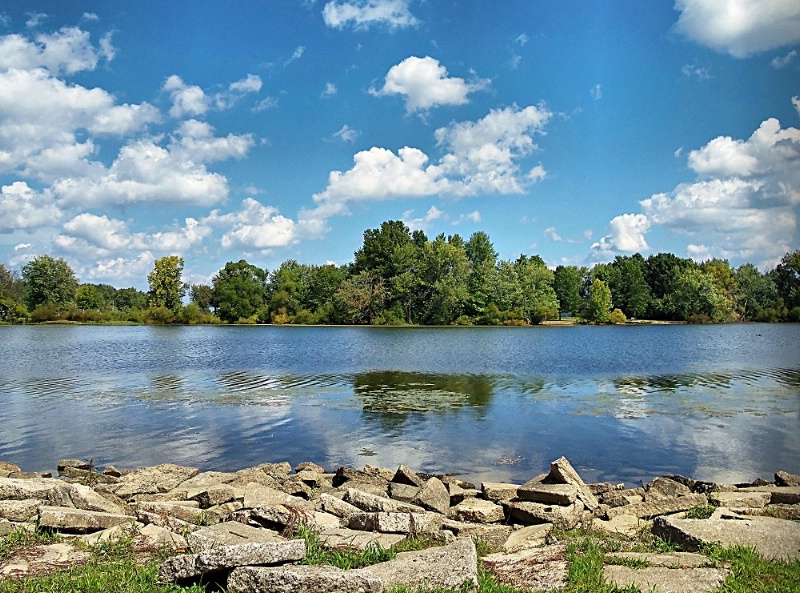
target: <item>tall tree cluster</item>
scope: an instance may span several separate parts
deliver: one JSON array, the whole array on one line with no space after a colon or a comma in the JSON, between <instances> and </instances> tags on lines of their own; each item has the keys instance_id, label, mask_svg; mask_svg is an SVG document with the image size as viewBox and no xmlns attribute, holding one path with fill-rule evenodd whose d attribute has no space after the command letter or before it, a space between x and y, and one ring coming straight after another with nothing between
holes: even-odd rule
<instances>
[{"instance_id":1,"label":"tall tree cluster","mask_svg":"<svg viewBox=\"0 0 800 593\"><path fill-rule=\"evenodd\" d=\"M466 241L459 235L428 237L421 231L412 232L401 221L386 221L378 228L366 230L352 263L343 266L302 264L290 259L271 272L246 261L229 262L214 275L210 284L185 285L182 279L184 260L176 255L159 258L148 276L149 291L145 293L132 288L119 289L103 284L80 284L66 261L41 255L24 266L19 276L0 263L0 322L62 320L93 322L338 324L525 325L571 316L590 323L617 323L631 318L696 322L765 321L800 321L800 250L786 254L775 269L765 274L749 263L732 269L727 260L714 259L700 263L668 253L622 256L591 268L561 265L551 270L539 256L522 255L514 260L500 260L487 233L475 232Z\"/></svg>"}]
</instances>

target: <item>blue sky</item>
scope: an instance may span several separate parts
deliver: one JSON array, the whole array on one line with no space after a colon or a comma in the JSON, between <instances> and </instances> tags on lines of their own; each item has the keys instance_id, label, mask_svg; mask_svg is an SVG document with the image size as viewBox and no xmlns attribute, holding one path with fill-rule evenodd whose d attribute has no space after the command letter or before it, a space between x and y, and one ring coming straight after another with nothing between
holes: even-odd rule
<instances>
[{"instance_id":1,"label":"blue sky","mask_svg":"<svg viewBox=\"0 0 800 593\"><path fill-rule=\"evenodd\" d=\"M206 283L225 262L243 259L271 270L290 257L309 264L347 263L361 244L363 231L393 218L436 235L487 231L502 259L538 253L550 264L592 265L620 254L669 252L699 260L723 256L735 266L750 261L767 270L800 244L797 228L800 198L800 5L794 0L678 0L674 2L609 1L268 0L235 2L5 2L0 7L0 260L15 270L42 253L66 258L81 281L144 288L154 259L174 253L185 258L185 280Z\"/></svg>"}]
</instances>

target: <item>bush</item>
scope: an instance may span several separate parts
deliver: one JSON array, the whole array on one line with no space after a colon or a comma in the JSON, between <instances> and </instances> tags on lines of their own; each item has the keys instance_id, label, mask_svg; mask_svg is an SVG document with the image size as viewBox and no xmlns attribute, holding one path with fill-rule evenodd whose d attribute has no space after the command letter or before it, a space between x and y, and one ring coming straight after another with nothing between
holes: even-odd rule
<instances>
[{"instance_id":1,"label":"bush","mask_svg":"<svg viewBox=\"0 0 800 593\"><path fill-rule=\"evenodd\" d=\"M800 306L799 306L792 308L789 312L788 316L788 320L794 322L800 322Z\"/></svg>"},{"instance_id":2,"label":"bush","mask_svg":"<svg viewBox=\"0 0 800 593\"><path fill-rule=\"evenodd\" d=\"M45 303L36 307L30 316L31 321L36 322L52 321L60 318L61 316L58 306L52 303Z\"/></svg>"},{"instance_id":3,"label":"bush","mask_svg":"<svg viewBox=\"0 0 800 593\"><path fill-rule=\"evenodd\" d=\"M152 307L144 314L144 321L149 324L163 325L164 324L170 324L175 322L176 318L175 312L164 306L157 307Z\"/></svg>"},{"instance_id":4,"label":"bush","mask_svg":"<svg viewBox=\"0 0 800 593\"><path fill-rule=\"evenodd\" d=\"M697 313L689 316L686 323L693 324L707 324L714 323L712 319L709 315L703 314L697 314Z\"/></svg>"},{"instance_id":5,"label":"bush","mask_svg":"<svg viewBox=\"0 0 800 593\"><path fill-rule=\"evenodd\" d=\"M614 324L623 324L627 322L627 318L625 314L619 308L615 308L609 315L609 323Z\"/></svg>"}]
</instances>

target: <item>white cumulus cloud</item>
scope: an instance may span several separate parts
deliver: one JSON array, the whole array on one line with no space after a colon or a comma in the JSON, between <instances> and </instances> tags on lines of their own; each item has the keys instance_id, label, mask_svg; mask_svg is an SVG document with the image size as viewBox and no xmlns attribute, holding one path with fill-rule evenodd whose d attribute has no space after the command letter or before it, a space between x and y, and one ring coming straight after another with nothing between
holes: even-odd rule
<instances>
[{"instance_id":1,"label":"white cumulus cloud","mask_svg":"<svg viewBox=\"0 0 800 593\"><path fill-rule=\"evenodd\" d=\"M302 228L292 220L280 214L276 208L264 205L252 198L248 198L243 201L239 210L231 213L221 214L215 210L206 218L202 219L202 223L225 229L221 242L223 249L253 249L261 251L268 251L274 248L287 246L297 242Z\"/></svg>"},{"instance_id":2,"label":"white cumulus cloud","mask_svg":"<svg viewBox=\"0 0 800 593\"><path fill-rule=\"evenodd\" d=\"M23 181L17 181L9 185L2 186L0 193L0 233L7 233L24 229L34 229L38 227L58 224L63 216L62 210L56 205L50 192L36 192Z\"/></svg>"},{"instance_id":3,"label":"white cumulus cloud","mask_svg":"<svg viewBox=\"0 0 800 593\"><path fill-rule=\"evenodd\" d=\"M104 43L107 48L98 50L92 45L89 33L76 27L65 27L54 33L44 33L37 35L33 41L19 34L11 34L0 37L0 70L16 69L27 70L39 67L45 68L52 74L73 74L80 71L93 70L97 67L100 56L109 59L110 38ZM110 55L113 58L113 51Z\"/></svg>"},{"instance_id":4,"label":"white cumulus cloud","mask_svg":"<svg viewBox=\"0 0 800 593\"><path fill-rule=\"evenodd\" d=\"M341 29L348 25L356 29L366 29L375 24L382 24L392 28L401 28L416 25L418 21L411 13L408 6L408 0L355 0L339 2L333 0L325 4L322 12L324 21L328 27Z\"/></svg>"},{"instance_id":5,"label":"white cumulus cloud","mask_svg":"<svg viewBox=\"0 0 800 593\"><path fill-rule=\"evenodd\" d=\"M402 216L402 221L411 231L420 230L426 231L430 229L432 223L446 216L444 212L439 209L435 206L431 206L423 217L419 218L413 218L414 210L409 210L405 211Z\"/></svg>"},{"instance_id":6,"label":"white cumulus cloud","mask_svg":"<svg viewBox=\"0 0 800 593\"><path fill-rule=\"evenodd\" d=\"M676 0L675 7L680 13L679 19L676 25L677 30L689 38L718 51L740 58L800 41L800 4L795 0Z\"/></svg>"},{"instance_id":7,"label":"white cumulus cloud","mask_svg":"<svg viewBox=\"0 0 800 593\"><path fill-rule=\"evenodd\" d=\"M370 93L376 96L401 95L405 97L407 114L419 111L425 112L433 107L444 105L460 105L468 103L468 94L486 88L491 82L487 79L479 79L469 82L457 77L449 77L446 68L435 59L427 56L422 58L411 56L391 68L385 78L382 89L370 89Z\"/></svg>"},{"instance_id":8,"label":"white cumulus cloud","mask_svg":"<svg viewBox=\"0 0 800 593\"><path fill-rule=\"evenodd\" d=\"M646 251L649 247L644 236L650 230L650 222L644 214L624 214L613 218L609 224L608 234L592 245L592 249L597 257L605 258L612 254L620 252L627 253Z\"/></svg>"}]
</instances>

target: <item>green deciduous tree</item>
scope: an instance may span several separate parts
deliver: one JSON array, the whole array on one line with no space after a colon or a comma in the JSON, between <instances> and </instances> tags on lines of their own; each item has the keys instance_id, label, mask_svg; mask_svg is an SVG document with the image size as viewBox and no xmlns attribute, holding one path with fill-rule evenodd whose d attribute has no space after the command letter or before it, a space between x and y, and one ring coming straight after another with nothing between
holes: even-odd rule
<instances>
[{"instance_id":1,"label":"green deciduous tree","mask_svg":"<svg viewBox=\"0 0 800 593\"><path fill-rule=\"evenodd\" d=\"M228 262L212 279L213 289L212 302L217 311L218 316L224 321L231 323L254 316L265 303L267 275L266 271L241 259L239 262Z\"/></svg>"},{"instance_id":2,"label":"green deciduous tree","mask_svg":"<svg viewBox=\"0 0 800 593\"><path fill-rule=\"evenodd\" d=\"M800 250L785 254L776 268L771 274L780 296L783 300L786 307L790 310L796 307L800 307Z\"/></svg>"},{"instance_id":3,"label":"green deciduous tree","mask_svg":"<svg viewBox=\"0 0 800 593\"><path fill-rule=\"evenodd\" d=\"M346 280L334 296L334 301L338 316L344 323L361 324L371 324L384 308L388 294L382 279L367 271L363 271Z\"/></svg>"},{"instance_id":4,"label":"green deciduous tree","mask_svg":"<svg viewBox=\"0 0 800 593\"><path fill-rule=\"evenodd\" d=\"M568 266L558 265L554 272L553 283L553 287L559 302L559 317L562 313L569 312L576 315L582 304L582 293L583 279L586 273L585 269L578 268L575 266Z\"/></svg>"},{"instance_id":5,"label":"green deciduous tree","mask_svg":"<svg viewBox=\"0 0 800 593\"><path fill-rule=\"evenodd\" d=\"M588 321L592 323L608 323L612 305L612 298L611 291L603 281L596 277L590 286L587 300L583 316Z\"/></svg>"},{"instance_id":6,"label":"green deciduous tree","mask_svg":"<svg viewBox=\"0 0 800 593\"><path fill-rule=\"evenodd\" d=\"M739 267L735 273L738 287L737 300L737 305L740 313L745 320L769 321L773 319L771 315L765 315L766 310L770 309L778 297L778 291L771 276L763 274L752 264L748 263Z\"/></svg>"},{"instance_id":7,"label":"green deciduous tree","mask_svg":"<svg viewBox=\"0 0 800 593\"><path fill-rule=\"evenodd\" d=\"M41 305L49 305L58 310L64 310L74 303L78 286L78 282L73 271L64 259L56 259L48 255L44 255L35 258L22 268L22 277L25 285L24 294L25 303L31 312Z\"/></svg>"},{"instance_id":8,"label":"green deciduous tree","mask_svg":"<svg viewBox=\"0 0 800 593\"><path fill-rule=\"evenodd\" d=\"M173 255L162 257L154 262L154 268L148 276L149 290L149 306L153 308L165 308L171 311L176 311L182 306L182 299L188 286L182 280L182 274L184 266L183 258ZM163 318L162 314L159 319Z\"/></svg>"},{"instance_id":9,"label":"green deciduous tree","mask_svg":"<svg viewBox=\"0 0 800 593\"><path fill-rule=\"evenodd\" d=\"M196 304L201 311L202 312L208 312L213 305L213 287L205 284L192 284L190 290L190 301Z\"/></svg>"},{"instance_id":10,"label":"green deciduous tree","mask_svg":"<svg viewBox=\"0 0 800 593\"><path fill-rule=\"evenodd\" d=\"M616 256L612 266L616 272L609 280L608 285L612 293L612 299L614 303L627 317L640 318L646 316L651 301L650 289L645 278L646 266L645 261L639 253L632 256Z\"/></svg>"}]
</instances>

